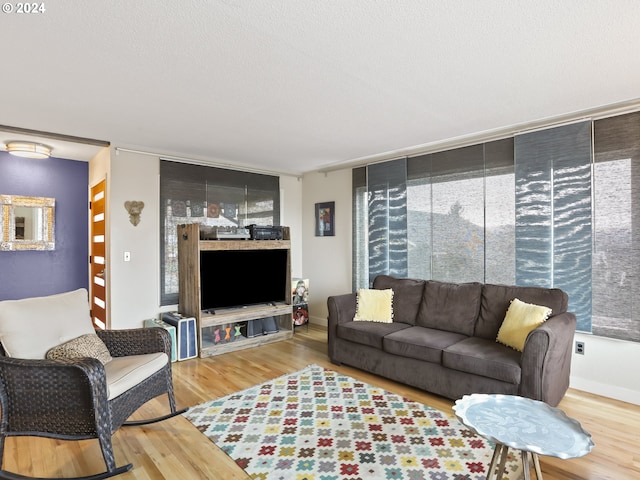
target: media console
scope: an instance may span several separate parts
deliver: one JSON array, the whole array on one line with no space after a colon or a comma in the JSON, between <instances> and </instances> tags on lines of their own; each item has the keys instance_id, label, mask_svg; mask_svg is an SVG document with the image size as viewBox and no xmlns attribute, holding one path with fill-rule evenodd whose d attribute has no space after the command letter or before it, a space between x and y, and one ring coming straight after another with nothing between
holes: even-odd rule
<instances>
[{"instance_id":1,"label":"media console","mask_svg":"<svg viewBox=\"0 0 640 480\"><path fill-rule=\"evenodd\" d=\"M200 240L200 231L199 224L178 225L179 297L179 310L183 315L195 317L199 339L199 356L204 357L221 354L283 340L293 337L293 323L290 287L291 279L289 230L283 226L283 240ZM232 278L237 271L230 272L225 259L225 252L235 259L244 257L236 252L260 252L281 251L282 255L269 255L264 258L274 258L283 265L270 265L271 269L283 270L273 276L273 282L281 285L282 295L278 291L270 294L283 300L274 299L251 305L224 305L224 298L217 302L215 298L206 298L203 303L202 277L201 268L208 252L217 252L212 256L219 260L221 268L215 270L215 265L206 264L211 275L217 275L223 281L233 284ZM242 334L242 326L251 320L259 319L273 317L277 325L277 332L248 338ZM238 285L237 288L251 288L250 283L254 272L261 268L259 264L235 265L235 268L245 270L245 278L249 285ZM207 295L214 295L216 286L209 286ZM268 271L261 274L267 276L264 281L269 282ZM246 255L247 261L253 259L254 255ZM227 293L221 292L226 298L231 294L227 289ZM223 306L217 307L211 304L216 303ZM223 285L219 283L218 288L222 289Z\"/></svg>"}]
</instances>

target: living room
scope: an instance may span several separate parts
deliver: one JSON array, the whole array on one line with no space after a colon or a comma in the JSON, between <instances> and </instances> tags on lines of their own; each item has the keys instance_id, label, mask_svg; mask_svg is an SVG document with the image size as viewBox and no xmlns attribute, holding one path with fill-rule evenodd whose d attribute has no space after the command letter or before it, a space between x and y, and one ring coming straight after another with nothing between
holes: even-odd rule
<instances>
[{"instance_id":1,"label":"living room","mask_svg":"<svg viewBox=\"0 0 640 480\"><path fill-rule=\"evenodd\" d=\"M573 35L561 36L562 27L552 24L543 7L527 10L534 38L556 35L569 46L553 60L540 81L549 87L524 94L488 73L475 79L474 87L453 78L454 87L447 100L451 111L444 118L420 116L417 102L402 95L393 96L398 103L385 104L390 98L372 77L379 74L375 60L348 55L331 65L326 63L338 47L328 39L346 29L365 5L340 18L326 17L327 12L317 12L316 25L299 11L278 10L282 23L269 23L270 32L256 37L280 45L276 27L284 24L298 33L311 25L328 29L322 45L327 49L318 64L308 59L296 68L311 72L282 80L275 79L285 55L272 54L270 64L262 51L235 53L236 58L246 54L257 70L273 68L259 80L274 82L260 86L248 81L247 89L275 95L267 101L257 102L257 93L249 99L224 100L218 93L205 111L198 110L195 125L183 130L179 122L188 120L188 110L178 110L178 120L158 133L168 141L156 142L149 132L155 118L169 117L180 102L167 91L150 85L153 76L190 70L190 54L172 56L162 68L146 64L144 80L131 81L141 72L131 63L125 68L110 54L108 37L93 40L95 51L106 52L107 59L89 59L85 52L64 53L76 39L65 39L53 53L46 46L47 35L73 29L60 27L65 12L53 6L39 18L3 14L1 38L6 45L28 40L29 34L39 42L39 60L53 76L63 75L64 64L83 57L88 65L49 90L34 80L36 68L25 66L24 53L12 53L12 60L24 66L27 74L5 79L13 93L0 112L0 125L37 131L23 134L1 129L3 142L18 136L40 139L42 132L105 140L110 146L95 145L89 158L85 158L87 185L92 186L106 176L108 185L108 307L110 328L132 328L177 306L160 304L160 196L159 175L161 158L277 175L280 182L281 224L291 228L291 276L311 279L309 306L311 325L326 326L327 297L352 291L352 168L389 159L452 148L513 131L535 129L586 118L639 111L640 75L635 54L626 51L634 44L639 11L635 2L621 2L606 13L595 3L574 2L555 19L573 29ZM640 362L639 343L578 332L574 340L585 343L585 355L573 354L570 388L640 405L640 379L627 371ZM338 154L332 149L295 160L293 168L277 158L295 158L301 142L296 124L317 118L305 141L338 145L346 142L339 129L326 126L340 116L310 103L300 106L299 102L318 93L308 78L314 76L321 89L340 83L319 66L335 74L338 62L354 65L345 72L344 84L370 90L384 99L371 107L363 97L352 100L337 86L331 108L343 102L353 109L345 124L364 121L358 129L371 131L359 141L369 144L356 150L349 144ZM403 25L412 33L430 16L424 12L413 19L394 10L375 44L392 69L419 53L410 40L396 39L406 57L393 61L394 48L388 45ZM431 14L444 22L468 9L469 27L482 32L505 6L494 2L484 13L480 7L455 4L449 14L434 5ZM215 12L229 22L215 27L237 27L245 16L259 33L263 19L274 20L274 12L227 6ZM112 114L108 122L122 120L122 130L100 130L100 118L110 102L130 89L150 103L131 103ZM315 236L315 204L335 201L335 236ZM255 119L228 116L235 103L254 103L251 108L268 110L273 119L250 129ZM235 141L238 149L230 151L227 146L190 147L218 130ZM563 56L587 51L595 55L564 79ZM11 259L3 252L0 257L3 278L18 278L24 269L12 252ZM174 32L195 22L199 34L205 26L183 15L174 15L172 20L164 19L162 32ZM519 81L553 49L546 45L524 62L510 67L522 71ZM132 200L144 201L140 224L133 226L123 204ZM501 83L500 89L490 90L467 110L462 104L492 81ZM401 84L411 93L418 82L427 82L431 74L427 68ZM266 137L282 137L290 143L286 150L267 149ZM239 69L215 87L221 91L250 72ZM98 76L102 94L113 84L106 106L90 86ZM509 103L525 103L519 116L499 116ZM99 15L86 10L82 30L86 36ZM281 95L297 83L304 83L291 102L282 100ZM466 36L448 45L452 54L470 45ZM52 155L56 157L74 138L48 139L61 145ZM319 55L317 50L303 50L319 39L312 36L296 48ZM52 275L44 281L43 292L60 281ZM156 33L155 41L169 50L168 39ZM492 35L489 42L498 50L509 46L496 44L500 35ZM118 16L109 9L98 13L111 21ZM476 69L483 56L477 55L477 64L465 55L463 59ZM385 128L393 141L376 139ZM0 151L0 177L4 176L2 165L8 154ZM586 77L584 91L577 87L579 75ZM446 82L440 78L430 83L433 90ZM386 108L387 112L374 120L372 112ZM276 118L290 114L292 119L286 125ZM99 107L83 100L93 94ZM461 67L448 76L467 75ZM606 22L606 28L598 30L596 20ZM433 100L426 96L419 101L426 106ZM605 38L592 42L597 30ZM261 162L261 150L272 163ZM58 222L57 229L76 228ZM199 73L198 88L207 83ZM196 99L186 103L196 112ZM522 44L508 48L512 56ZM131 27L125 39L136 38ZM130 252L130 262L123 261L124 252ZM229 133L228 121L239 132ZM216 50L216 62L226 58ZM131 56L142 55L131 46ZM393 126L403 114L406 121ZM569 19L584 19L584 25ZM515 30L527 28L523 22ZM392 82L384 88L396 89ZM603 49L593 43L607 44Z\"/></svg>"}]
</instances>

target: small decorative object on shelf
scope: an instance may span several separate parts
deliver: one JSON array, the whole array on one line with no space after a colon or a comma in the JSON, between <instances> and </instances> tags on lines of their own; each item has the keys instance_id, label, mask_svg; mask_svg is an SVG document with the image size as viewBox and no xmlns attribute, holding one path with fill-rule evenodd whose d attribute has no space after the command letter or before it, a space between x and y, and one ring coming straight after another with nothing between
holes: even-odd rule
<instances>
[{"instance_id":1,"label":"small decorative object on shelf","mask_svg":"<svg viewBox=\"0 0 640 480\"><path fill-rule=\"evenodd\" d=\"M244 335L248 338L253 338L265 335L277 333L280 331L276 319L273 317L265 317L265 318L250 320L241 326L244 332Z\"/></svg>"},{"instance_id":2,"label":"small decorative object on shelf","mask_svg":"<svg viewBox=\"0 0 640 480\"><path fill-rule=\"evenodd\" d=\"M309 321L308 304L299 304L293 306L293 316L294 326L308 325Z\"/></svg>"},{"instance_id":3,"label":"small decorative object on shelf","mask_svg":"<svg viewBox=\"0 0 640 480\"><path fill-rule=\"evenodd\" d=\"M292 281L292 306L293 310L292 313L294 328L303 325L307 325L308 330L309 318L308 300L309 290L309 279L295 278Z\"/></svg>"},{"instance_id":4,"label":"small decorative object on shelf","mask_svg":"<svg viewBox=\"0 0 640 480\"><path fill-rule=\"evenodd\" d=\"M295 278L292 281L292 305L304 304L308 302L309 286L309 279Z\"/></svg>"}]
</instances>

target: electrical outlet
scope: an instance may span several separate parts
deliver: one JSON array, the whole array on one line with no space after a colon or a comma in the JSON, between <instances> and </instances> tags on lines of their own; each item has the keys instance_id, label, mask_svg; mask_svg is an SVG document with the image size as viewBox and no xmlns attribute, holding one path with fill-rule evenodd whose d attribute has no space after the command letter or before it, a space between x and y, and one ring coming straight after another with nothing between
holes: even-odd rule
<instances>
[{"instance_id":1,"label":"electrical outlet","mask_svg":"<svg viewBox=\"0 0 640 480\"><path fill-rule=\"evenodd\" d=\"M585 351L585 343L581 341L576 341L575 344L575 353L577 354L584 355Z\"/></svg>"}]
</instances>

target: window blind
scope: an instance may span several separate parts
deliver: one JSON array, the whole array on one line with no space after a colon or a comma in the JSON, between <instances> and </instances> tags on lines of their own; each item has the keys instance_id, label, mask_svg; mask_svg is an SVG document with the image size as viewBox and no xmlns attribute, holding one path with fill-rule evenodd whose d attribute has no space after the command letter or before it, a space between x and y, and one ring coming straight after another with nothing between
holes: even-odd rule
<instances>
[{"instance_id":1,"label":"window blind","mask_svg":"<svg viewBox=\"0 0 640 480\"><path fill-rule=\"evenodd\" d=\"M378 274L386 274L402 277L407 276L407 247L406 168L406 158L369 166L367 170L368 212L368 217L369 284Z\"/></svg>"},{"instance_id":2,"label":"window blind","mask_svg":"<svg viewBox=\"0 0 640 480\"><path fill-rule=\"evenodd\" d=\"M354 292L361 288L369 288L368 241L368 218L367 195L367 167L359 167L352 170L352 259L352 288Z\"/></svg>"},{"instance_id":3,"label":"window blind","mask_svg":"<svg viewBox=\"0 0 640 480\"><path fill-rule=\"evenodd\" d=\"M594 121L594 223L593 294L593 334L626 340L640 341L640 297L638 293L640 286L640 112L603 119Z\"/></svg>"},{"instance_id":4,"label":"window blind","mask_svg":"<svg viewBox=\"0 0 640 480\"><path fill-rule=\"evenodd\" d=\"M592 146L591 121L577 123L516 136L515 140L516 214L516 284L561 288L568 293L570 301L569 308L575 313L578 320L578 330L591 332L592 264L592 195L591 182Z\"/></svg>"},{"instance_id":5,"label":"window blind","mask_svg":"<svg viewBox=\"0 0 640 480\"><path fill-rule=\"evenodd\" d=\"M484 169L483 144L431 154L432 226L432 278L442 281L461 282L484 281Z\"/></svg>"},{"instance_id":6,"label":"window blind","mask_svg":"<svg viewBox=\"0 0 640 480\"><path fill-rule=\"evenodd\" d=\"M161 305L178 304L177 224L200 223L215 226L280 225L280 206L279 177L267 175L183 163L160 159L160 239Z\"/></svg>"}]
</instances>

